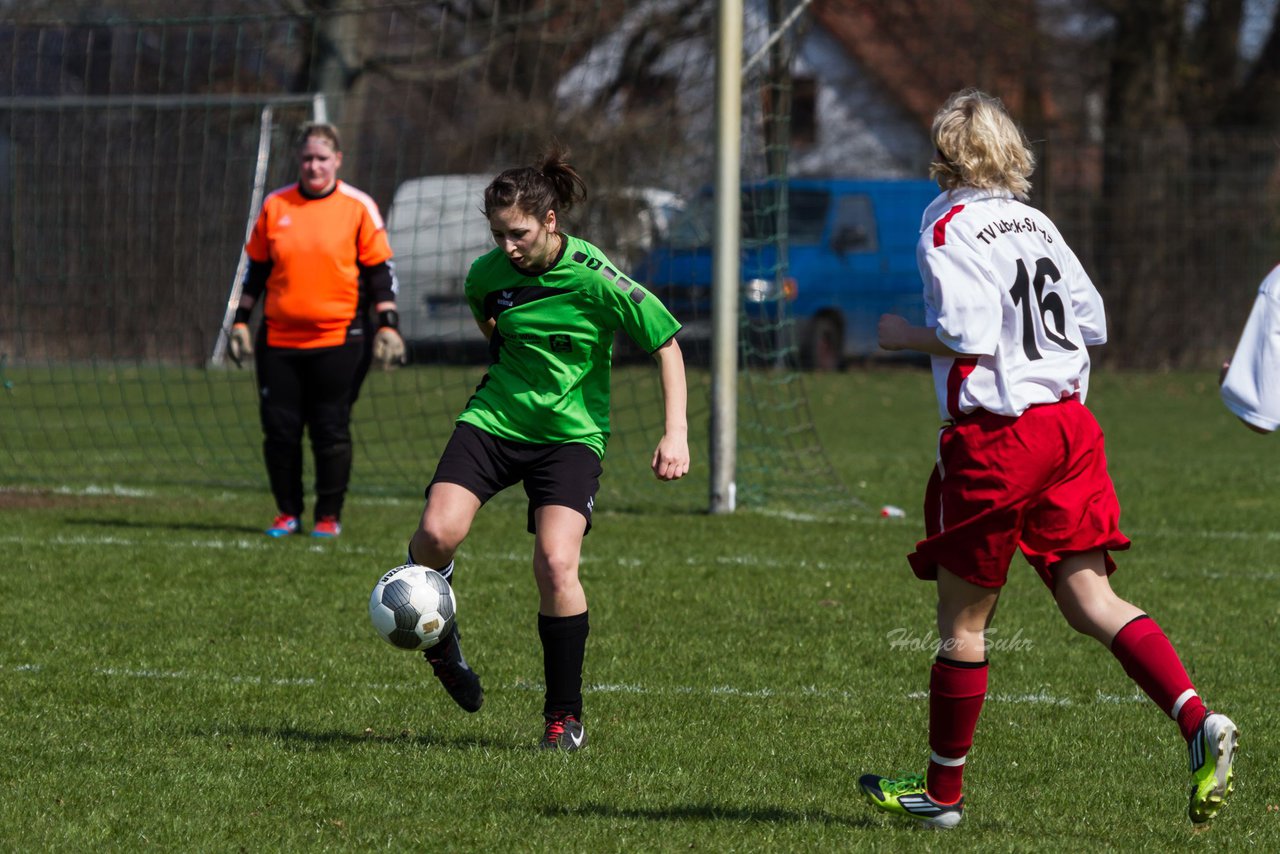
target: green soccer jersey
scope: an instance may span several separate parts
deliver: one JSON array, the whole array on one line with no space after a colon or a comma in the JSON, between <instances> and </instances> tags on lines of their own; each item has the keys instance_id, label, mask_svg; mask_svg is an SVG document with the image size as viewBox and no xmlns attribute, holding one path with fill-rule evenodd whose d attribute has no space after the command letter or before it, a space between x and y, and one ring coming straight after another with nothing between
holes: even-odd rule
<instances>
[{"instance_id":1,"label":"green soccer jersey","mask_svg":"<svg viewBox=\"0 0 1280 854\"><path fill-rule=\"evenodd\" d=\"M580 239L566 235L561 255L549 270L536 275L519 270L498 247L473 262L464 287L473 314L480 321L497 320L490 346L491 366L458 420L508 440L539 444L578 442L587 445L603 458L609 434L611 363L613 336L619 328L650 354L675 336L681 325L657 298L619 272L598 248Z\"/></svg>"}]
</instances>

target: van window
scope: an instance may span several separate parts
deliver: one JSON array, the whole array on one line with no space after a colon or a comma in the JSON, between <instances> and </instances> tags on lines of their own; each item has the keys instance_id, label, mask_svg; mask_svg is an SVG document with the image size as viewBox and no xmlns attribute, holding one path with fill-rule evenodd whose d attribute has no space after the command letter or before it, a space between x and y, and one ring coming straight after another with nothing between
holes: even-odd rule
<instances>
[{"instance_id":1,"label":"van window","mask_svg":"<svg viewBox=\"0 0 1280 854\"><path fill-rule=\"evenodd\" d=\"M680 249L693 249L711 246L713 235L715 207L713 193L701 193L691 199L681 215L678 215L672 225L668 241L672 247Z\"/></svg>"},{"instance_id":2,"label":"van window","mask_svg":"<svg viewBox=\"0 0 1280 854\"><path fill-rule=\"evenodd\" d=\"M492 177L486 174L448 174L408 179L398 186L386 219L386 233L392 250L404 303L427 299L461 299L466 275L471 262L494 247L488 224L481 211L484 190Z\"/></svg>"},{"instance_id":3,"label":"van window","mask_svg":"<svg viewBox=\"0 0 1280 854\"><path fill-rule=\"evenodd\" d=\"M673 219L684 207L684 201L673 192L651 187L602 187L591 194L583 207L574 209L574 216L561 219L562 227L567 227L570 233L587 239L606 253L610 260L624 271L631 271L655 244L665 239Z\"/></svg>"},{"instance_id":4,"label":"van window","mask_svg":"<svg viewBox=\"0 0 1280 854\"><path fill-rule=\"evenodd\" d=\"M788 211L787 224L791 244L815 245L821 242L831 193L821 190L792 190L788 193ZM745 245L760 245L776 241L779 235L778 220L779 202L775 188L761 188L744 191L741 198L741 237ZM698 248L711 246L714 226L714 198L712 193L703 193L692 199L672 225L668 243L676 248Z\"/></svg>"},{"instance_id":5,"label":"van window","mask_svg":"<svg viewBox=\"0 0 1280 854\"><path fill-rule=\"evenodd\" d=\"M830 201L830 194L824 191L802 190L792 190L789 194L789 214L788 221L791 244L815 245L821 241Z\"/></svg>"},{"instance_id":6,"label":"van window","mask_svg":"<svg viewBox=\"0 0 1280 854\"><path fill-rule=\"evenodd\" d=\"M831 195L827 191L791 189L787 196L787 210L786 225L790 244L815 245L821 241ZM742 203L743 230L742 236L745 245L758 245L776 242L780 237L779 214L781 201L776 187L760 188L753 193L744 193Z\"/></svg>"},{"instance_id":7,"label":"van window","mask_svg":"<svg viewBox=\"0 0 1280 854\"><path fill-rule=\"evenodd\" d=\"M835 220L833 226L831 241L832 249L840 254L851 252L872 252L878 250L878 232L871 198L865 194L841 196L837 203Z\"/></svg>"}]
</instances>

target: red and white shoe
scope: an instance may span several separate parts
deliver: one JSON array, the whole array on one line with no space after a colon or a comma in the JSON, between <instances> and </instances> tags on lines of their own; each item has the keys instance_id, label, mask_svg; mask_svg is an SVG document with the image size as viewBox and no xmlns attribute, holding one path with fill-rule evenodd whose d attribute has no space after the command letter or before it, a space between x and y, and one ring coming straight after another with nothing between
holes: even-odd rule
<instances>
[{"instance_id":1,"label":"red and white shoe","mask_svg":"<svg viewBox=\"0 0 1280 854\"><path fill-rule=\"evenodd\" d=\"M335 538L339 536L343 530L340 522L336 516L324 516L315 521L311 534L312 537L323 538Z\"/></svg>"},{"instance_id":2,"label":"red and white shoe","mask_svg":"<svg viewBox=\"0 0 1280 854\"><path fill-rule=\"evenodd\" d=\"M295 516L287 514L281 514L276 516L271 525L266 529L265 533L272 537L278 538L300 533L301 531L300 520Z\"/></svg>"}]
</instances>

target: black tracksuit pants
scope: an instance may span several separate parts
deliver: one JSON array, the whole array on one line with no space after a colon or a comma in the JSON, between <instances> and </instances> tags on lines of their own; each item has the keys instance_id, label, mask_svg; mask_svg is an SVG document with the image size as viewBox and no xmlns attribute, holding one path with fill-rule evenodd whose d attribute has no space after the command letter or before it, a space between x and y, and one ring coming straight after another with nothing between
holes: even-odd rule
<instances>
[{"instance_id":1,"label":"black tracksuit pants","mask_svg":"<svg viewBox=\"0 0 1280 854\"><path fill-rule=\"evenodd\" d=\"M272 348L259 339L256 362L261 421L264 435L263 451L271 487L279 512L300 517L304 511L302 439L304 428L308 431L315 462L315 517L340 516L350 476L353 455L350 428L350 413L369 365L369 351L362 336L352 336L343 346L312 349Z\"/></svg>"}]
</instances>

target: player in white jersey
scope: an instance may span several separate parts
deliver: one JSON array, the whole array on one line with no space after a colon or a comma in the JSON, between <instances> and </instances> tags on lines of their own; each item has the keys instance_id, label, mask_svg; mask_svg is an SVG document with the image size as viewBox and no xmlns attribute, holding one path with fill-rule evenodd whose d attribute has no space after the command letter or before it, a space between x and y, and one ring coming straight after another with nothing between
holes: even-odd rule
<instances>
[{"instance_id":1,"label":"player in white jersey","mask_svg":"<svg viewBox=\"0 0 1280 854\"><path fill-rule=\"evenodd\" d=\"M931 359L942 419L953 419L978 410L1018 417L1030 406L1053 403L1075 396L1083 402L1088 387L1089 357L1086 347L1107 342L1102 300L1072 251L1047 216L1017 199L1009 189L963 187L940 195L923 214L926 227L917 246L917 257L926 292L926 324L951 353Z\"/></svg>"},{"instance_id":2,"label":"player in white jersey","mask_svg":"<svg viewBox=\"0 0 1280 854\"><path fill-rule=\"evenodd\" d=\"M1107 470L1101 430L1085 405L1089 373L1088 346L1106 343L1105 316L1100 295L1053 223L1025 202L1035 161L1024 137L998 100L973 89L953 95L934 117L933 138L939 156L930 171L944 192L925 211L917 254L924 287L926 325L916 327L900 316L881 317L880 345L887 350L912 349L930 354L942 418L937 460L925 496L926 537L908 558L914 573L937 584L939 652L930 674L929 759L927 774L894 779L868 774L858 780L861 791L877 808L935 827L953 828L963 816L962 774L987 689L986 628L990 623L1014 553L1020 549L1051 591L1069 626L1106 644L1132 679L1176 722L1187 741L1192 775L1188 813L1195 824L1214 818L1231 789L1236 727L1225 715L1210 712L1199 698L1175 650L1154 620L1112 591L1109 576L1116 568L1109 552L1128 548L1130 542L1119 530L1119 504Z\"/></svg>"},{"instance_id":3,"label":"player in white jersey","mask_svg":"<svg viewBox=\"0 0 1280 854\"><path fill-rule=\"evenodd\" d=\"M1280 425L1280 265L1263 280L1246 324L1231 361L1223 366L1221 393L1225 405L1249 428L1260 433L1274 432Z\"/></svg>"}]
</instances>

